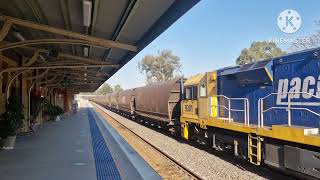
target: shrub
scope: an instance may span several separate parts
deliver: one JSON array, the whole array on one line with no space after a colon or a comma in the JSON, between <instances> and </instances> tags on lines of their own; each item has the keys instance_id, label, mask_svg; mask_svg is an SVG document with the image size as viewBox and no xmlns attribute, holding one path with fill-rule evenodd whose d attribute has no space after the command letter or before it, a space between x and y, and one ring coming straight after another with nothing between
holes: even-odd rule
<instances>
[{"instance_id":1,"label":"shrub","mask_svg":"<svg viewBox=\"0 0 320 180\"><path fill-rule=\"evenodd\" d=\"M8 102L6 106L6 112L0 115L0 117L2 124L2 128L0 131L2 131L1 135L2 137L13 136L17 134L17 130L22 127L23 123L24 116L23 107L19 99L15 96L10 96L8 100Z\"/></svg>"},{"instance_id":2,"label":"shrub","mask_svg":"<svg viewBox=\"0 0 320 180\"><path fill-rule=\"evenodd\" d=\"M54 120L56 116L60 115L64 113L63 109L61 107L50 104L47 100L43 102L45 103L44 106L45 108L44 109L45 113L50 116L50 120Z\"/></svg>"}]
</instances>

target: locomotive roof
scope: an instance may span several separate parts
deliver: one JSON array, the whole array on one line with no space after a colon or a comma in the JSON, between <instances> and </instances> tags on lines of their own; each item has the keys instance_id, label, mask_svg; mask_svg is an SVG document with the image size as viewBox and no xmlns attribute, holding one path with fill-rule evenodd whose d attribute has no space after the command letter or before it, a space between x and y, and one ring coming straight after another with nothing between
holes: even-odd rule
<instances>
[{"instance_id":1,"label":"locomotive roof","mask_svg":"<svg viewBox=\"0 0 320 180\"><path fill-rule=\"evenodd\" d=\"M199 84L199 82L202 80L205 75L205 73L200 73L202 74L199 74L192 76L189 78L187 80L184 84L184 86L187 86Z\"/></svg>"}]
</instances>

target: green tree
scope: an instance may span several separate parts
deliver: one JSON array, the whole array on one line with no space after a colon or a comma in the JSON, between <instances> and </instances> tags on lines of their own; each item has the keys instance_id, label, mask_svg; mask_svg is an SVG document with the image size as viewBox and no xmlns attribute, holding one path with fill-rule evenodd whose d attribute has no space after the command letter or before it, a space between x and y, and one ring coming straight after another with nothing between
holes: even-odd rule
<instances>
[{"instance_id":1,"label":"green tree","mask_svg":"<svg viewBox=\"0 0 320 180\"><path fill-rule=\"evenodd\" d=\"M181 71L182 66L180 60L180 58L172 53L172 51L168 50L158 51L158 55L147 55L139 62L138 67L140 72L146 76L146 82L147 84L151 84L157 82L161 82L172 79L173 78L177 76Z\"/></svg>"},{"instance_id":2,"label":"green tree","mask_svg":"<svg viewBox=\"0 0 320 180\"><path fill-rule=\"evenodd\" d=\"M249 49L246 48L242 50L240 56L237 58L236 63L239 65L241 65L256 62L266 59L271 58L278 57L286 54L286 52L284 51L275 44L276 43L265 41L258 41L252 43Z\"/></svg>"},{"instance_id":3,"label":"green tree","mask_svg":"<svg viewBox=\"0 0 320 180\"><path fill-rule=\"evenodd\" d=\"M98 94L103 95L108 93L112 93L113 92L113 88L107 83L104 83L103 85L98 88L95 92L95 94Z\"/></svg>"},{"instance_id":4,"label":"green tree","mask_svg":"<svg viewBox=\"0 0 320 180\"><path fill-rule=\"evenodd\" d=\"M113 88L114 93L115 92L118 91L122 91L124 89L120 86L122 85L117 84L119 85L115 85Z\"/></svg>"}]
</instances>

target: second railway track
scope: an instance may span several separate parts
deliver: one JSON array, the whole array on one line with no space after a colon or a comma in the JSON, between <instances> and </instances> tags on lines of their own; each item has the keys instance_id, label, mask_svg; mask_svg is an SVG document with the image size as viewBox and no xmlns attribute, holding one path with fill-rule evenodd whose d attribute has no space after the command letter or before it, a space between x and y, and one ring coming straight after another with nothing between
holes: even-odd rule
<instances>
[{"instance_id":1,"label":"second railway track","mask_svg":"<svg viewBox=\"0 0 320 180\"><path fill-rule=\"evenodd\" d=\"M116 129L125 140L149 163L151 167L153 167L159 174L162 178L167 179L205 179L191 170L178 161L173 158L165 152L160 149L152 144L123 124L105 112L103 107L94 103L92 103L97 112L101 114L111 125L112 127Z\"/></svg>"}]
</instances>

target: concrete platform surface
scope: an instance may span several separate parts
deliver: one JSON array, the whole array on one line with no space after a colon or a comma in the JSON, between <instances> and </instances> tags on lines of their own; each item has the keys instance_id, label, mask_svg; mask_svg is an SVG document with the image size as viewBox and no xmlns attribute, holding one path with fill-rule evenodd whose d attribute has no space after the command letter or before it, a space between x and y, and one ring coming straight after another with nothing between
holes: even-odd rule
<instances>
[{"instance_id":1,"label":"concrete platform surface","mask_svg":"<svg viewBox=\"0 0 320 180\"><path fill-rule=\"evenodd\" d=\"M72 179L81 180L124 179L160 179L159 175L114 131L99 115L95 113L91 107L81 107L76 114L57 122L50 122L46 123L35 133L22 134L17 136L16 149L7 151L0 150L0 180L18 180L22 179L39 180L68 180Z\"/></svg>"},{"instance_id":2,"label":"concrete platform surface","mask_svg":"<svg viewBox=\"0 0 320 180\"><path fill-rule=\"evenodd\" d=\"M81 179L96 179L96 175L95 162L92 150L91 139L88 120L85 111L81 110L75 115L57 122L50 122L46 123L36 132L32 134L29 133L17 136L16 146L14 150L6 151L0 151L0 180L12 180L27 179L34 180Z\"/></svg>"}]
</instances>

